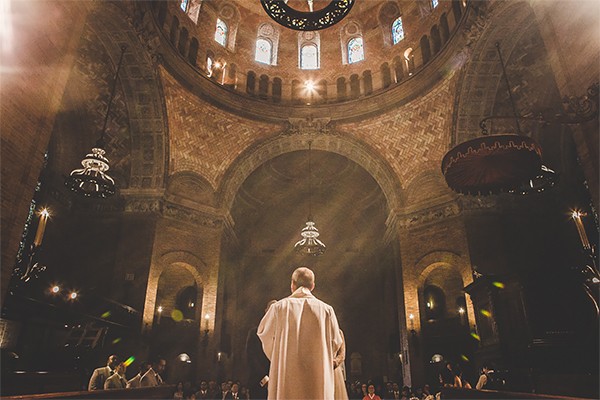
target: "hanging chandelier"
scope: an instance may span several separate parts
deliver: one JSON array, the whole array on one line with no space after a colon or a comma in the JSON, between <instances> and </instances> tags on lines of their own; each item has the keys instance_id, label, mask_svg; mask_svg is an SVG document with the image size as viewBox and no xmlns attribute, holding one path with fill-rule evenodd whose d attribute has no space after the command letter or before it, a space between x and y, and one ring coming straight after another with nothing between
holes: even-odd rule
<instances>
[{"instance_id":1,"label":"hanging chandelier","mask_svg":"<svg viewBox=\"0 0 600 400\"><path fill-rule=\"evenodd\" d=\"M109 169L109 161L105 156L105 147L106 143L104 138L111 107L115 94L117 81L121 67L126 46L122 46L118 66L115 75L100 137L96 144L81 162L83 168L79 169L74 169L66 179L65 184L70 190L85 197L94 198L105 198L115 194L115 180L106 173Z\"/></svg>"},{"instance_id":2,"label":"hanging chandelier","mask_svg":"<svg viewBox=\"0 0 600 400\"><path fill-rule=\"evenodd\" d=\"M301 232L302 239L295 243L294 248L297 252L307 255L318 256L322 255L326 251L326 246L322 241L318 239L319 235L319 231L316 227L312 217L312 182L311 184L312 177L311 154L311 141L309 141L309 145L308 158L309 158L308 167L309 195L309 213L306 225Z\"/></svg>"},{"instance_id":3,"label":"hanging chandelier","mask_svg":"<svg viewBox=\"0 0 600 400\"><path fill-rule=\"evenodd\" d=\"M301 8L308 8L308 11L303 11L293 7L288 4L289 0L261 0L261 3L266 13L275 21L279 24L290 29L300 31L313 31L325 29L341 21L350 11L356 0L322 0L317 2L324 3L329 3L319 9L315 6L315 0L306 0L306 5ZM300 3L302 0L295 0Z\"/></svg>"},{"instance_id":4,"label":"hanging chandelier","mask_svg":"<svg viewBox=\"0 0 600 400\"><path fill-rule=\"evenodd\" d=\"M556 175L554 171L542 164L542 154L541 147L533 138L526 136L521 132L519 120L524 119L517 114L499 44L495 44L498 53L513 112L512 116L487 117L479 123L484 136L469 140L454 147L445 155L442 161L442 171L449 187L458 193L476 195L485 195L505 192L517 194L539 193L550 187L554 186ZM494 118L514 118L516 134L488 135L485 121Z\"/></svg>"}]
</instances>

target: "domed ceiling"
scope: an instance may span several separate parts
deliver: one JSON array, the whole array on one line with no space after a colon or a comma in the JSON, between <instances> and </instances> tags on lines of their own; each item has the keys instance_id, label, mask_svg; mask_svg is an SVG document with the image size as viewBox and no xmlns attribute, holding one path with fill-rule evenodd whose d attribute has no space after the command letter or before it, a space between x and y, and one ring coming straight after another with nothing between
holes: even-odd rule
<instances>
[{"instance_id":1,"label":"domed ceiling","mask_svg":"<svg viewBox=\"0 0 600 400\"><path fill-rule=\"evenodd\" d=\"M183 0L179 2L159 2L153 10L154 22L160 41L159 51L169 72L201 96L213 102L248 113L254 112L259 105L240 100L239 96L270 104L270 108L260 110L259 114L270 119L288 119L293 109L333 116L332 120L382 112L399 103L410 101L439 80L455 61L451 60L456 52L447 50L461 23L466 3L462 1L440 2L433 0L398 1L392 0L357 1L342 21L328 28L317 31L296 31L280 25L269 17L259 1L232 0L216 1ZM330 109L326 105L351 103L357 99L362 99L361 111L354 107ZM289 6L301 11L308 11L309 1L288 1ZM309 2L318 10L331 2L324 0Z\"/></svg>"}]
</instances>

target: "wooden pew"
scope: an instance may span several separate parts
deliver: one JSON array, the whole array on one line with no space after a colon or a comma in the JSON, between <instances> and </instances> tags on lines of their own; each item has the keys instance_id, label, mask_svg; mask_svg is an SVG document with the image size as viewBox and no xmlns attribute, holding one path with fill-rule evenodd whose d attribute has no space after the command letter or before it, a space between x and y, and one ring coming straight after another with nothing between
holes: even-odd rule
<instances>
[{"instance_id":1,"label":"wooden pew","mask_svg":"<svg viewBox=\"0 0 600 400\"><path fill-rule=\"evenodd\" d=\"M177 385L163 385L156 387L149 387L130 389L100 390L92 391L60 392L54 393L32 394L8 396L3 396L2 399L11 400L40 399L172 399Z\"/></svg>"},{"instance_id":2,"label":"wooden pew","mask_svg":"<svg viewBox=\"0 0 600 400\"><path fill-rule=\"evenodd\" d=\"M579 400L584 400L583 398L544 394L525 393L488 390L480 390L450 387L443 387L441 391L441 398L444 399L535 399L539 400L544 399Z\"/></svg>"}]
</instances>

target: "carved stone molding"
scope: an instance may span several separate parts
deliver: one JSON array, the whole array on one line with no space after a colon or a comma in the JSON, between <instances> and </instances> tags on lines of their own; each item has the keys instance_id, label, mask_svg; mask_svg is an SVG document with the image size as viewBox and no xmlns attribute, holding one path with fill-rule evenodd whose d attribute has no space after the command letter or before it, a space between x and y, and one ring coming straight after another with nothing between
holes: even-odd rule
<instances>
[{"instance_id":1,"label":"carved stone molding","mask_svg":"<svg viewBox=\"0 0 600 400\"><path fill-rule=\"evenodd\" d=\"M457 200L461 210L465 211L472 210L488 210L497 209L499 205L498 198L494 196L458 196Z\"/></svg>"},{"instance_id":2,"label":"carved stone molding","mask_svg":"<svg viewBox=\"0 0 600 400\"><path fill-rule=\"evenodd\" d=\"M219 215L211 214L172 203L166 203L163 205L162 214L164 217L176 219L189 223L210 228L222 228L224 218Z\"/></svg>"},{"instance_id":3,"label":"carved stone molding","mask_svg":"<svg viewBox=\"0 0 600 400\"><path fill-rule=\"evenodd\" d=\"M136 198L132 199L128 199L125 204L124 211L127 213L143 213L160 214L162 210L162 199L156 198Z\"/></svg>"},{"instance_id":4,"label":"carved stone molding","mask_svg":"<svg viewBox=\"0 0 600 400\"><path fill-rule=\"evenodd\" d=\"M456 202L452 201L452 202L442 204L438 206L399 216L396 223L398 228L405 229L410 229L416 227L420 227L431 223L435 223L441 220L458 215L461 211L460 207Z\"/></svg>"},{"instance_id":5,"label":"carved stone molding","mask_svg":"<svg viewBox=\"0 0 600 400\"><path fill-rule=\"evenodd\" d=\"M310 117L306 118L288 118L289 126L288 130L283 133L288 135L293 134L316 134L330 134L330 127L331 118L327 117L319 118L315 118Z\"/></svg>"}]
</instances>

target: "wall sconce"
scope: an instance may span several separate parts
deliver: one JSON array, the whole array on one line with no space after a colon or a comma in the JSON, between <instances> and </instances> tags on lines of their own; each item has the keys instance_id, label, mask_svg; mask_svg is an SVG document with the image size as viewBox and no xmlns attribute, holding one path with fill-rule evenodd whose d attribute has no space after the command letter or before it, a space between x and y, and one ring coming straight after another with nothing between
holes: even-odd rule
<instances>
[{"instance_id":1,"label":"wall sconce","mask_svg":"<svg viewBox=\"0 0 600 400\"><path fill-rule=\"evenodd\" d=\"M410 313L412 314L409 314L410 327L410 331L411 337L415 338L417 335L417 333L415 329L414 328L414 314Z\"/></svg>"},{"instance_id":2,"label":"wall sconce","mask_svg":"<svg viewBox=\"0 0 600 400\"><path fill-rule=\"evenodd\" d=\"M157 325L161 324L160 323L163 310L163 307L161 306L160 305L157 309L158 316L157 319Z\"/></svg>"},{"instance_id":3,"label":"wall sconce","mask_svg":"<svg viewBox=\"0 0 600 400\"><path fill-rule=\"evenodd\" d=\"M206 348L208 344L209 334L209 326L210 314L205 314L204 318L206 322L205 323L205 328L202 340L202 345Z\"/></svg>"},{"instance_id":4,"label":"wall sconce","mask_svg":"<svg viewBox=\"0 0 600 400\"><path fill-rule=\"evenodd\" d=\"M596 245L590 243L584 226L581 218L587 215L587 214L579 210L571 210L571 216L577 229L581 243L583 251L587 259L586 263L581 267L576 267L581 273L583 280L583 286L587 296L588 296L594 305L596 310L596 314L600 316L600 309L599 305L600 301L598 293L598 285L600 282L600 272L598 271L597 254Z\"/></svg>"}]
</instances>

